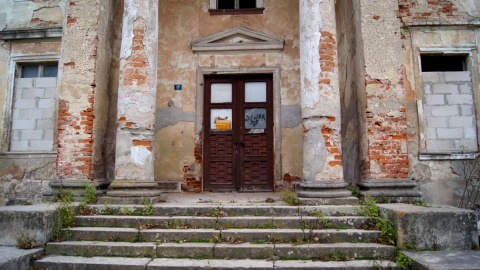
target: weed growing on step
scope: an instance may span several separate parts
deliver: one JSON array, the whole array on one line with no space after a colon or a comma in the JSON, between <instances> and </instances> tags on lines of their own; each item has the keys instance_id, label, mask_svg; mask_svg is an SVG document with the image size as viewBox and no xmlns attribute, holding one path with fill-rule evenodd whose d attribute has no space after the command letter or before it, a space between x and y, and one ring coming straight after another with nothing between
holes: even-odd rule
<instances>
[{"instance_id":1,"label":"weed growing on step","mask_svg":"<svg viewBox=\"0 0 480 270\"><path fill-rule=\"evenodd\" d=\"M359 190L357 186L356 185L352 183L348 183L348 187L347 187L350 192L351 190L352 196L359 198L360 198L360 194L361 195Z\"/></svg>"},{"instance_id":2,"label":"weed growing on step","mask_svg":"<svg viewBox=\"0 0 480 270\"><path fill-rule=\"evenodd\" d=\"M417 199L419 200L414 200L410 203L417 206L419 206L427 207L427 205L424 201Z\"/></svg>"},{"instance_id":3,"label":"weed growing on step","mask_svg":"<svg viewBox=\"0 0 480 270\"><path fill-rule=\"evenodd\" d=\"M155 213L155 209L152 202L147 198L144 198L144 204L143 213L141 213L145 216L150 216L154 214Z\"/></svg>"},{"instance_id":4,"label":"weed growing on step","mask_svg":"<svg viewBox=\"0 0 480 270\"><path fill-rule=\"evenodd\" d=\"M398 268L403 270L407 270L411 268L412 264L412 260L401 252L402 251L397 250L395 251L396 263Z\"/></svg>"},{"instance_id":5,"label":"weed growing on step","mask_svg":"<svg viewBox=\"0 0 480 270\"><path fill-rule=\"evenodd\" d=\"M101 212L102 215L113 215L114 213L113 209L108 205L104 205L104 209Z\"/></svg>"},{"instance_id":6,"label":"weed growing on step","mask_svg":"<svg viewBox=\"0 0 480 270\"><path fill-rule=\"evenodd\" d=\"M292 189L288 188L284 188L280 193L279 195L281 200L285 202L287 205L294 206L299 205L299 201L296 192Z\"/></svg>"},{"instance_id":7,"label":"weed growing on step","mask_svg":"<svg viewBox=\"0 0 480 270\"><path fill-rule=\"evenodd\" d=\"M396 232L393 225L393 222L386 218L380 217L380 211L373 198L367 193L365 195L365 199L364 203L359 212L361 214L371 219L367 220L369 226L374 229L379 229L381 232L381 241L390 244L395 244L396 236Z\"/></svg>"},{"instance_id":8,"label":"weed growing on step","mask_svg":"<svg viewBox=\"0 0 480 270\"><path fill-rule=\"evenodd\" d=\"M332 253L323 255L323 256L315 258L313 258L313 261L346 261L351 260L350 256L347 254L340 251Z\"/></svg>"},{"instance_id":9,"label":"weed growing on step","mask_svg":"<svg viewBox=\"0 0 480 270\"><path fill-rule=\"evenodd\" d=\"M88 204L92 204L96 203L97 199L97 191L95 185L91 184L87 184L86 186L85 184L85 202Z\"/></svg>"},{"instance_id":10,"label":"weed growing on step","mask_svg":"<svg viewBox=\"0 0 480 270\"><path fill-rule=\"evenodd\" d=\"M333 228L333 225L330 220L325 218L326 216L327 215L318 210L312 210L309 212L309 216L311 216L315 217L321 221L323 225L324 228L331 229Z\"/></svg>"},{"instance_id":11,"label":"weed growing on step","mask_svg":"<svg viewBox=\"0 0 480 270\"><path fill-rule=\"evenodd\" d=\"M16 246L17 248L22 249L30 249L37 248L38 246L38 245L34 239L28 235L22 234L16 238L17 245Z\"/></svg>"},{"instance_id":12,"label":"weed growing on step","mask_svg":"<svg viewBox=\"0 0 480 270\"><path fill-rule=\"evenodd\" d=\"M60 190L55 196L55 201L59 203L56 205L57 212L57 216L53 231L53 237L56 239L60 239L61 235L61 231L63 227L67 228L67 237L71 237L71 229L75 224L75 208L72 202L72 193L68 191Z\"/></svg>"}]
</instances>

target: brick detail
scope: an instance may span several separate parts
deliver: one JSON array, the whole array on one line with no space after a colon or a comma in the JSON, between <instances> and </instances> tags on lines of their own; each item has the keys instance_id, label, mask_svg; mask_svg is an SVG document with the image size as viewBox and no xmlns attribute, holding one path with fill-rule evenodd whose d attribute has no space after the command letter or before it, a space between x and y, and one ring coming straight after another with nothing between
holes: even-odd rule
<instances>
[{"instance_id":1,"label":"brick detail","mask_svg":"<svg viewBox=\"0 0 480 270\"><path fill-rule=\"evenodd\" d=\"M406 110L404 105L397 109L391 109L387 112L381 113L375 113L367 109L366 115L367 129L368 134L367 143L367 155L362 162L361 169L362 179L408 178L409 172L409 162L407 150L407 133ZM374 103L392 96L399 96L404 95L403 78L402 74L395 88L390 82L366 78L366 86L374 84L378 91L374 93L368 93L367 98L368 102Z\"/></svg>"},{"instance_id":2,"label":"brick detail","mask_svg":"<svg viewBox=\"0 0 480 270\"><path fill-rule=\"evenodd\" d=\"M94 141L92 135L94 114L93 111L93 98L88 98L92 105L78 114L71 112L68 101L59 100L58 119L58 136L57 173L60 178L71 179L92 179L92 150Z\"/></svg>"},{"instance_id":3,"label":"brick detail","mask_svg":"<svg viewBox=\"0 0 480 270\"><path fill-rule=\"evenodd\" d=\"M321 91L332 87L331 83L335 77L334 77L337 67L337 43L332 33L325 31L321 31L321 36L319 50L320 57L321 75L319 81L319 87ZM342 166L342 158L341 147L339 147L341 140L340 130L332 125L336 120L336 116L322 116L327 121L321 126L321 131L325 141L325 145L330 157L328 162L329 166Z\"/></svg>"},{"instance_id":4,"label":"brick detail","mask_svg":"<svg viewBox=\"0 0 480 270\"><path fill-rule=\"evenodd\" d=\"M427 5L417 5L418 0L399 0L399 12L400 18L404 24L410 25L413 24L420 24L428 22L437 21L441 21L453 19L457 20L462 18L462 16L464 20L466 14L460 13L459 10L452 1L448 0L429 0L425 1Z\"/></svg>"},{"instance_id":5,"label":"brick detail","mask_svg":"<svg viewBox=\"0 0 480 270\"><path fill-rule=\"evenodd\" d=\"M145 51L145 47L143 41L145 34L146 28L146 24L144 18L139 18L134 22L133 35L134 33L132 51L130 56L126 60L126 65L122 68L120 80L120 84L124 86L133 85L143 85L147 84L147 72L148 60Z\"/></svg>"},{"instance_id":6,"label":"brick detail","mask_svg":"<svg viewBox=\"0 0 480 270\"><path fill-rule=\"evenodd\" d=\"M64 34L67 40L74 33L80 31L84 32L84 37L85 41L82 48L86 53L82 55L78 55L72 52L80 48L72 45L62 49L64 57L72 60L65 63L59 68L63 69L63 84L69 84L69 88L59 89L62 91L67 92L77 87L84 89L88 87L90 91L82 93L82 96L73 104L65 99L59 98L58 119L57 127L58 131L57 174L60 179L86 179L101 178L105 177L105 170L103 161L98 161L93 164L93 154L94 144L93 129L95 116L94 107L94 99L96 87L95 76L98 46L98 20L91 20L92 13L84 16L86 7L81 5L77 6L73 0L69 4L67 12L67 24L64 30ZM77 86L74 78L77 74L81 74L90 80L86 82L80 82ZM88 62L88 68L84 67ZM61 98L63 93L59 93ZM68 96L65 92L63 95Z\"/></svg>"}]
</instances>

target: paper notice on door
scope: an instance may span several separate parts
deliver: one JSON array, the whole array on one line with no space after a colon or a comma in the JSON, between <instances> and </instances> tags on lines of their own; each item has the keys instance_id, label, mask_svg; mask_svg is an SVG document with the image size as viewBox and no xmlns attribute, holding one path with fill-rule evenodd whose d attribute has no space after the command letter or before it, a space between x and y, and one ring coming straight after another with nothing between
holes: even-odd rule
<instances>
[{"instance_id":1,"label":"paper notice on door","mask_svg":"<svg viewBox=\"0 0 480 270\"><path fill-rule=\"evenodd\" d=\"M216 120L216 129L219 130L230 130L231 128L231 121L229 120Z\"/></svg>"}]
</instances>

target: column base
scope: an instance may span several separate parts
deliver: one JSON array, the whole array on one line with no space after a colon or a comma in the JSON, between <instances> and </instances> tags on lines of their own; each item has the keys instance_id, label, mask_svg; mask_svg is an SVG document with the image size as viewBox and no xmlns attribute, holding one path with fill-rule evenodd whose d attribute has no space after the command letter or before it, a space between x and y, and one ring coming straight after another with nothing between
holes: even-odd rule
<instances>
[{"instance_id":1,"label":"column base","mask_svg":"<svg viewBox=\"0 0 480 270\"><path fill-rule=\"evenodd\" d=\"M414 189L416 187L416 183L409 179L370 179L356 184L360 189L361 198L364 198L367 193L373 198L378 201L387 200L386 202L409 202L421 199L422 193Z\"/></svg>"},{"instance_id":2,"label":"column base","mask_svg":"<svg viewBox=\"0 0 480 270\"><path fill-rule=\"evenodd\" d=\"M97 191L96 194L99 198L101 195L106 193L106 189L110 183L104 179L95 180L85 179L72 179L68 180L62 179L64 180L57 180L51 181L49 185L52 190L49 192L43 193L42 196L45 201L55 201L55 197L58 193L62 191L69 192L72 194L72 201L83 201L85 194L85 189L86 185L90 184L94 185Z\"/></svg>"},{"instance_id":3,"label":"column base","mask_svg":"<svg viewBox=\"0 0 480 270\"><path fill-rule=\"evenodd\" d=\"M107 195L99 198L99 203L116 204L143 204L147 200L151 203L156 203L162 200L160 196L161 192L157 183L154 181L115 180L110 186L110 190L105 194Z\"/></svg>"},{"instance_id":4,"label":"column base","mask_svg":"<svg viewBox=\"0 0 480 270\"><path fill-rule=\"evenodd\" d=\"M358 204L359 202L358 198L352 196L352 194L347 188L347 183L340 181L311 181L309 182L303 182L297 185L296 188L297 195L300 202L307 205L335 205L354 204Z\"/></svg>"}]
</instances>

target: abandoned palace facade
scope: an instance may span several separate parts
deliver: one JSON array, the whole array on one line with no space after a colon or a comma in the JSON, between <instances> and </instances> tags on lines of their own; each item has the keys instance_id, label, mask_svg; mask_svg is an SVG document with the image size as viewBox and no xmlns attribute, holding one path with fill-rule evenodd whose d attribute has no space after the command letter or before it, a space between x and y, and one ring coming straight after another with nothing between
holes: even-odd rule
<instances>
[{"instance_id":1,"label":"abandoned palace facade","mask_svg":"<svg viewBox=\"0 0 480 270\"><path fill-rule=\"evenodd\" d=\"M374 196L422 198L429 203L457 205L462 196L467 171L479 154L480 77L480 1L473 0L0 0L0 167L0 205L41 202L59 188L69 189L79 196L85 184L93 183L113 199L156 197L163 192L204 192L206 199L210 191L276 191L296 183L298 196L306 201L315 200L321 203L350 202L352 198L347 182Z\"/></svg>"}]
</instances>

